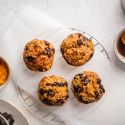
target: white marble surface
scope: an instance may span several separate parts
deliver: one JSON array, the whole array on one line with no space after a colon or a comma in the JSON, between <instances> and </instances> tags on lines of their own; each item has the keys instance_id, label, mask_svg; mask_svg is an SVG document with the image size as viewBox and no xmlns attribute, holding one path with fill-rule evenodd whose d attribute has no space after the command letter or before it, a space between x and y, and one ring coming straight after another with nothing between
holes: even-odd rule
<instances>
[{"instance_id":1,"label":"white marble surface","mask_svg":"<svg viewBox=\"0 0 125 125\"><path fill-rule=\"evenodd\" d=\"M125 106L123 102L125 102L125 87L124 83L125 79L124 77L125 71L125 66L121 62L117 60L113 53L113 42L115 38L115 37L120 30L125 27L125 16L121 6L120 0L76 0L60 0L62 1L56 0L10 0L0 0L0 37L3 37L2 36L14 19L24 7L28 4L34 6L39 9L55 18L63 24L69 27L74 27L82 30L87 32L91 34L96 38L104 45L111 57L112 65L113 71L112 69L113 75L112 73L113 78L116 78L116 82L112 83L114 86L112 92L114 92L114 98L117 94L116 102L113 106L114 109L116 109L116 113L110 115L110 120L117 119L117 123L113 122L112 121L112 125L123 125L125 124L125 120L120 118L119 116L123 116L125 113ZM8 101L17 107L21 110L28 120L30 125L41 125L48 124L47 122L41 121L36 118L27 111L26 107L22 105L21 101L19 99L19 94L16 90L13 83L10 83L9 85L0 92L0 98L1 98Z\"/></svg>"}]
</instances>

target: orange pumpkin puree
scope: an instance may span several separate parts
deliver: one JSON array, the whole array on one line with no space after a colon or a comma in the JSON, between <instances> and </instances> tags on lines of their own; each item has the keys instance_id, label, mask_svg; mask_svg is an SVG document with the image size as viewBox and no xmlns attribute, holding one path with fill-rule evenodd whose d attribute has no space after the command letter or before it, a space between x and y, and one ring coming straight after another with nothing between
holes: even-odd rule
<instances>
[{"instance_id":1,"label":"orange pumpkin puree","mask_svg":"<svg viewBox=\"0 0 125 125\"><path fill-rule=\"evenodd\" d=\"M1 58L0 59L0 85L2 85L7 81L9 74L9 70L8 66L5 61Z\"/></svg>"}]
</instances>

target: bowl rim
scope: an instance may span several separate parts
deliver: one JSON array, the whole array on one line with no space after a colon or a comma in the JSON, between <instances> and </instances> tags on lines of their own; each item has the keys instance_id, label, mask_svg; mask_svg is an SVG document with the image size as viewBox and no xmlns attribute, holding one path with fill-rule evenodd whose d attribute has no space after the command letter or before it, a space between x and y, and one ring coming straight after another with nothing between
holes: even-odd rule
<instances>
[{"instance_id":1,"label":"bowl rim","mask_svg":"<svg viewBox=\"0 0 125 125\"><path fill-rule=\"evenodd\" d=\"M8 121L0 114L0 118L3 119L6 124L7 125L9 125Z\"/></svg>"},{"instance_id":2,"label":"bowl rim","mask_svg":"<svg viewBox=\"0 0 125 125\"><path fill-rule=\"evenodd\" d=\"M114 42L113 47L115 54L117 57L121 62L125 63L125 57L121 55L119 51L118 50L117 44L120 37L123 32L125 32L125 28L121 30L116 37L116 38Z\"/></svg>"},{"instance_id":3,"label":"bowl rim","mask_svg":"<svg viewBox=\"0 0 125 125\"><path fill-rule=\"evenodd\" d=\"M5 63L7 65L8 71L8 77L4 84L0 85L0 90L6 86L9 82L10 80L10 67L6 60L6 59L1 56L0 55L0 59L2 59Z\"/></svg>"}]
</instances>

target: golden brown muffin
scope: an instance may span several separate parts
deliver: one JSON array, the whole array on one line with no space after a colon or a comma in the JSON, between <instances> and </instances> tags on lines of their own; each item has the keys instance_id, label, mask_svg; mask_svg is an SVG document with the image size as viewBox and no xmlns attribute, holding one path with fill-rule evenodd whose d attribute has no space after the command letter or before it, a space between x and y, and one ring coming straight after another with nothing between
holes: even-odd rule
<instances>
[{"instance_id":1,"label":"golden brown muffin","mask_svg":"<svg viewBox=\"0 0 125 125\"><path fill-rule=\"evenodd\" d=\"M72 81L72 90L77 99L81 102L85 104L92 103L97 101L101 99L101 98L105 92L105 91L101 82L101 80L99 76L95 73L90 71L85 71L81 73L76 75Z\"/></svg>"},{"instance_id":2,"label":"golden brown muffin","mask_svg":"<svg viewBox=\"0 0 125 125\"><path fill-rule=\"evenodd\" d=\"M81 34L79 33L75 33L70 35L65 39L64 39L61 45L61 49L60 50L64 58L67 62L69 64L75 66L80 66L84 64L89 61L92 57L94 53L95 49L94 50L94 45L92 41L93 40L90 40Z\"/></svg>"},{"instance_id":3,"label":"golden brown muffin","mask_svg":"<svg viewBox=\"0 0 125 125\"><path fill-rule=\"evenodd\" d=\"M38 89L38 93L40 101L45 104L51 106L58 106L62 105L66 102L69 97L68 89L68 85L67 81L63 78L58 76L53 75L51 76L45 77L40 81Z\"/></svg>"},{"instance_id":4,"label":"golden brown muffin","mask_svg":"<svg viewBox=\"0 0 125 125\"><path fill-rule=\"evenodd\" d=\"M25 63L28 69L32 70L33 71L38 71L42 72L46 71L50 69L53 63L54 56L55 52L55 50L52 44L51 43L44 40L40 40L37 39L33 40L32 41L27 43L24 50L23 57Z\"/></svg>"}]
</instances>

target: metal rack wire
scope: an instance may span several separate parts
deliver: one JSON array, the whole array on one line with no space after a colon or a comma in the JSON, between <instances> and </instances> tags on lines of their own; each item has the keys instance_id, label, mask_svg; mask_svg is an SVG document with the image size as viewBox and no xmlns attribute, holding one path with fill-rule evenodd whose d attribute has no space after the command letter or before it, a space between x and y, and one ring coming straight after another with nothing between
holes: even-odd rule
<instances>
[{"instance_id":1,"label":"metal rack wire","mask_svg":"<svg viewBox=\"0 0 125 125\"><path fill-rule=\"evenodd\" d=\"M47 109L48 108L42 107L41 106L30 94L19 88L19 91L22 99L31 112L37 116L38 118L53 122L57 122L62 123L64 122L60 119L59 118L59 117L52 112ZM110 58L106 50L100 42L91 35L87 33L77 29L73 28L70 28L68 29L74 32L79 32L83 34L89 39L91 39L94 43L96 49L101 53L103 53L106 58L110 61ZM73 98L69 99L71 100L75 99ZM76 105L80 104L78 103L74 104Z\"/></svg>"}]
</instances>

